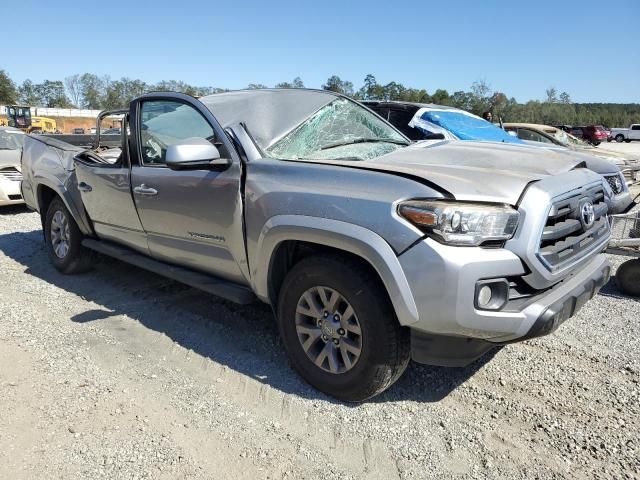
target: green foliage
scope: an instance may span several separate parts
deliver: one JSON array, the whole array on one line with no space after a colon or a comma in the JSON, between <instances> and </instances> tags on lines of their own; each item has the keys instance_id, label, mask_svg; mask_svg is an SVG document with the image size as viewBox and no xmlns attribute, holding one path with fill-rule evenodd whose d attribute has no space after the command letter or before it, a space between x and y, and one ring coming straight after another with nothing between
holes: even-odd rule
<instances>
[{"instance_id":1,"label":"green foliage","mask_svg":"<svg viewBox=\"0 0 640 480\"><path fill-rule=\"evenodd\" d=\"M22 104L33 106L38 106L54 108L69 108L73 106L66 95L65 87L62 81L54 81L46 80L39 84L35 84L27 78L18 89L18 101Z\"/></svg>"},{"instance_id":2,"label":"green foliage","mask_svg":"<svg viewBox=\"0 0 640 480\"><path fill-rule=\"evenodd\" d=\"M16 103L18 96L18 92L14 83L9 76L4 70L0 70L0 104L12 104Z\"/></svg>"},{"instance_id":3,"label":"green foliage","mask_svg":"<svg viewBox=\"0 0 640 480\"><path fill-rule=\"evenodd\" d=\"M304 88L304 84L301 78L300 77L296 77L292 82L282 82L275 85L275 88Z\"/></svg>"},{"instance_id":4,"label":"green foliage","mask_svg":"<svg viewBox=\"0 0 640 480\"><path fill-rule=\"evenodd\" d=\"M364 79L362 87L356 90L351 82L333 74L321 88L363 100L391 100L420 103L429 103L453 106L481 115L484 111L491 111L495 119L501 118L506 122L518 122L579 125L600 124L609 127L625 127L632 123L640 123L640 104L573 103L569 94L565 91L559 92L554 86L545 90L544 101L534 100L522 103L502 92L494 91L485 79L474 82L469 91L457 91L452 94L441 88L430 94L425 89L408 87L394 80L386 84L379 84L373 74L368 74ZM71 107L94 109L112 109L126 107L133 98L150 91L176 91L197 97L228 90L214 87L196 87L181 81L172 80L149 84L137 79L123 78L115 80L89 73L71 75L62 82L46 80L38 85L27 79L18 88L4 70L0 70L0 104L20 103L32 106ZM300 76L289 82L276 83L275 88L305 88ZM252 83L247 88L267 88L264 84Z\"/></svg>"},{"instance_id":5,"label":"green foliage","mask_svg":"<svg viewBox=\"0 0 640 480\"><path fill-rule=\"evenodd\" d=\"M339 93L349 96L354 96L354 88L352 82L346 81L341 80L339 76L333 75L327 80L326 84L322 85L322 89Z\"/></svg>"}]
</instances>

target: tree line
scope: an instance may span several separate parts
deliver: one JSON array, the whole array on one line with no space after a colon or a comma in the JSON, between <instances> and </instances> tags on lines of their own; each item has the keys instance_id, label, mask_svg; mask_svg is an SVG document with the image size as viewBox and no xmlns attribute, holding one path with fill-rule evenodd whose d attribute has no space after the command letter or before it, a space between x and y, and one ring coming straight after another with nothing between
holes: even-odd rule
<instances>
[{"instance_id":1,"label":"tree line","mask_svg":"<svg viewBox=\"0 0 640 480\"><path fill-rule=\"evenodd\" d=\"M430 94L426 89L407 87L395 81L384 84L378 83L374 75L370 74L364 78L361 88L356 89L351 81L344 80L336 75L330 76L321 88L362 100L393 100L454 106L479 115L490 110L495 119L501 118L506 122L517 122L578 125L587 124L600 124L610 127L618 127L640 122L640 104L588 103L574 103L566 91L559 92L553 87L547 88L543 100L530 100L525 103L520 103L503 92L493 90L487 82L482 80L473 83L468 91L457 91L450 93L445 89L437 89ZM46 80L41 83L35 83L28 79L17 85L4 70L0 70L0 104L22 104L37 107L80 108L101 110L123 108L135 97L151 91L178 91L194 96L200 96L227 91L228 89L216 87L200 87L173 80L150 84L138 79L123 77L118 80L89 73L71 75L62 80ZM299 76L291 81L275 84L274 88L304 88L304 82ZM264 84L250 83L247 88L267 88Z\"/></svg>"}]
</instances>

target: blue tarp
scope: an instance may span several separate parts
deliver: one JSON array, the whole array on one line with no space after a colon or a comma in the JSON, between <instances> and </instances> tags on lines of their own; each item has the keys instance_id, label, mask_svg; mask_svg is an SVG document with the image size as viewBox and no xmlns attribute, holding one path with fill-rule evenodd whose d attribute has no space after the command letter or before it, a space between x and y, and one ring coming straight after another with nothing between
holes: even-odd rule
<instances>
[{"instance_id":1,"label":"blue tarp","mask_svg":"<svg viewBox=\"0 0 640 480\"><path fill-rule=\"evenodd\" d=\"M453 110L424 110L416 115L409 125L427 133L436 133L429 129L429 124L435 125L444 129L452 133L461 140L492 141L519 144L525 144L519 138L509 135L506 131L483 119L467 113Z\"/></svg>"}]
</instances>

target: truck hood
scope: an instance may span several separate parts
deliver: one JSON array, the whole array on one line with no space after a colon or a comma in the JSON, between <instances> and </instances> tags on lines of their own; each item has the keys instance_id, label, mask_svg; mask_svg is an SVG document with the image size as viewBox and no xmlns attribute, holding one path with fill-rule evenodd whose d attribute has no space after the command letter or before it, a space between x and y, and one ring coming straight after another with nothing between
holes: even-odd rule
<instances>
[{"instance_id":1,"label":"truck hood","mask_svg":"<svg viewBox=\"0 0 640 480\"><path fill-rule=\"evenodd\" d=\"M0 150L0 168L11 167L15 167L19 169L21 160L21 150Z\"/></svg>"},{"instance_id":2,"label":"truck hood","mask_svg":"<svg viewBox=\"0 0 640 480\"><path fill-rule=\"evenodd\" d=\"M488 142L457 141L424 144L418 143L372 160L361 162L367 168L393 172L421 178L442 188L459 200L481 201L516 204L527 185L548 176L571 171L584 161L568 151L553 151L527 146Z\"/></svg>"}]
</instances>

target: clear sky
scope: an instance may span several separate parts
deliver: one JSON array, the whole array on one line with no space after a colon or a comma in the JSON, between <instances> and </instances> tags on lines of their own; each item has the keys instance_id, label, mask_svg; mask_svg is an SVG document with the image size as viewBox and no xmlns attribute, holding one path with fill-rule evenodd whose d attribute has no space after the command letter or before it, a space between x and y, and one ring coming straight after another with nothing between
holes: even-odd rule
<instances>
[{"instance_id":1,"label":"clear sky","mask_svg":"<svg viewBox=\"0 0 640 480\"><path fill-rule=\"evenodd\" d=\"M373 73L380 84L395 81L433 93L434 89L468 90L473 82L484 78L492 87L520 100L541 99L549 86L568 92L576 102L640 102L640 0L576 0L496 1L486 0L415 0L408 2L398 0L284 1L193 0L171 1L70 1L2 0L4 30L0 64L18 84L28 77L35 82L62 79L70 74L88 72L115 77L139 78L149 83L173 79L199 86L242 88L251 82L271 85L300 76L308 87L320 87L332 73L360 87L366 74Z\"/></svg>"}]
</instances>

